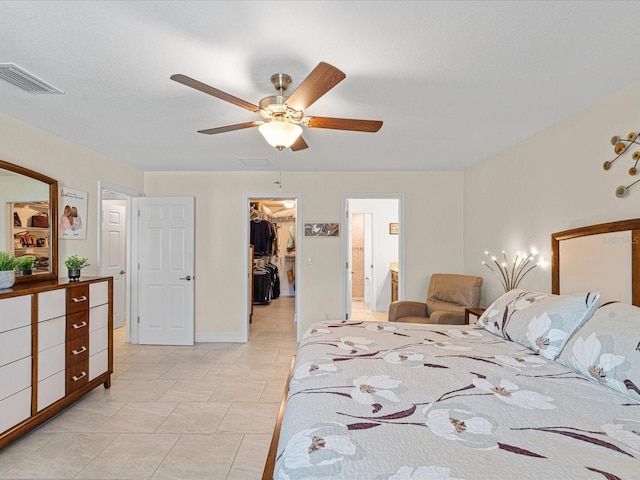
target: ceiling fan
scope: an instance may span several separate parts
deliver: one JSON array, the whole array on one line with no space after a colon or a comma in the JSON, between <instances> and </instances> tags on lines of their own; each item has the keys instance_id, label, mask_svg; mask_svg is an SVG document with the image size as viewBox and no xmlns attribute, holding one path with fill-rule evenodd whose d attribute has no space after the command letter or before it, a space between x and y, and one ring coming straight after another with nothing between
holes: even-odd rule
<instances>
[{"instance_id":1,"label":"ceiling fan","mask_svg":"<svg viewBox=\"0 0 640 480\"><path fill-rule=\"evenodd\" d=\"M346 77L345 73L327 63L321 61L290 96L284 96L292 80L290 76L282 73L274 74L270 79L278 94L260 99L259 105L255 105L182 74L174 74L170 78L177 82L259 114L262 120L253 121L198 131L204 134L215 134L259 126L259 131L271 145L279 150L290 147L294 151L309 148L302 136L302 126L306 127L368 132L377 132L382 126L383 121L307 116L303 112L311 105Z\"/></svg>"}]
</instances>

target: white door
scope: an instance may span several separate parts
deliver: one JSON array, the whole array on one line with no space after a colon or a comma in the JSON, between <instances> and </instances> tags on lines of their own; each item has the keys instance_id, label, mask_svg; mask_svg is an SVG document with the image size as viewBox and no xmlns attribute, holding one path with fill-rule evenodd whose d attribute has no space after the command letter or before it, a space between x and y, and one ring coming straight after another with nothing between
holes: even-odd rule
<instances>
[{"instance_id":1,"label":"white door","mask_svg":"<svg viewBox=\"0 0 640 480\"><path fill-rule=\"evenodd\" d=\"M125 318L126 278L125 273L126 257L126 208L123 201L117 200L104 200L102 204L102 250L101 254L102 264L102 276L113 276L113 329L124 326Z\"/></svg>"},{"instance_id":2,"label":"white door","mask_svg":"<svg viewBox=\"0 0 640 480\"><path fill-rule=\"evenodd\" d=\"M193 197L141 197L139 201L139 233L138 248L139 270L138 342L142 344L187 345L194 345L194 263L194 231L195 225L194 210L195 202Z\"/></svg>"},{"instance_id":3,"label":"white door","mask_svg":"<svg viewBox=\"0 0 640 480\"><path fill-rule=\"evenodd\" d=\"M372 244L373 240L372 221L373 214L368 213L364 213L364 258L365 268L364 273L365 277L364 286L364 304L370 304L373 311L373 294L372 290L373 278L373 251Z\"/></svg>"},{"instance_id":4,"label":"white door","mask_svg":"<svg viewBox=\"0 0 640 480\"><path fill-rule=\"evenodd\" d=\"M346 210L347 238L347 260L345 265L346 271L345 312L346 319L350 319L352 315L352 293L353 289L352 284L352 220L349 205L347 201Z\"/></svg>"}]
</instances>

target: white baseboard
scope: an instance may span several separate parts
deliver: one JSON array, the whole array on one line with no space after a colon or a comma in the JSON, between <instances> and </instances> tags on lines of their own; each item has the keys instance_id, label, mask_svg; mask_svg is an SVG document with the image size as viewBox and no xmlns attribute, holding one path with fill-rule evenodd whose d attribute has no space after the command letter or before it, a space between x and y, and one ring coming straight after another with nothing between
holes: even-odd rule
<instances>
[{"instance_id":1,"label":"white baseboard","mask_svg":"<svg viewBox=\"0 0 640 480\"><path fill-rule=\"evenodd\" d=\"M197 333L195 336L195 341L202 343L246 343L244 336L240 333Z\"/></svg>"}]
</instances>

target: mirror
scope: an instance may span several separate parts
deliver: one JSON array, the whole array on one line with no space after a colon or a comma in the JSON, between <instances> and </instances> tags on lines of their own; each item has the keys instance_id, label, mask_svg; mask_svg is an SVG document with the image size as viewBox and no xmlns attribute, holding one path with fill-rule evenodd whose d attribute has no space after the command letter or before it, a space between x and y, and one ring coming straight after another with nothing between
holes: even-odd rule
<instances>
[{"instance_id":1,"label":"mirror","mask_svg":"<svg viewBox=\"0 0 640 480\"><path fill-rule=\"evenodd\" d=\"M58 278L58 246L57 213L58 185L56 180L26 168L0 160L0 251L5 251L13 254L17 257L30 256L38 258L38 266L31 275L21 276L16 273L16 283L54 279Z\"/></svg>"}]
</instances>

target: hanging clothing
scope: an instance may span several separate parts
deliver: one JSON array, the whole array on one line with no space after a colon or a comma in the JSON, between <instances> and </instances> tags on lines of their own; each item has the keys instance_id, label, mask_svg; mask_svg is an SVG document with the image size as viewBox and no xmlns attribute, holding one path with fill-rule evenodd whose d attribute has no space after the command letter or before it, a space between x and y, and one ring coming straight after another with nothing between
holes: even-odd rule
<instances>
[{"instance_id":1,"label":"hanging clothing","mask_svg":"<svg viewBox=\"0 0 640 480\"><path fill-rule=\"evenodd\" d=\"M287 252L290 253L294 251L295 251L296 245L296 225L294 222L289 228L289 232L287 247Z\"/></svg>"},{"instance_id":2,"label":"hanging clothing","mask_svg":"<svg viewBox=\"0 0 640 480\"><path fill-rule=\"evenodd\" d=\"M254 267L253 272L254 283L253 287L254 293L253 304L269 304L271 300L280 296L280 283L278 270L277 266L270 263L264 263L264 264Z\"/></svg>"},{"instance_id":3,"label":"hanging clothing","mask_svg":"<svg viewBox=\"0 0 640 480\"><path fill-rule=\"evenodd\" d=\"M250 242L254 247L254 254L257 256L268 256L273 254L273 247L275 235L275 230L272 224L265 220L259 220L250 220Z\"/></svg>"}]
</instances>

